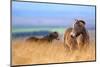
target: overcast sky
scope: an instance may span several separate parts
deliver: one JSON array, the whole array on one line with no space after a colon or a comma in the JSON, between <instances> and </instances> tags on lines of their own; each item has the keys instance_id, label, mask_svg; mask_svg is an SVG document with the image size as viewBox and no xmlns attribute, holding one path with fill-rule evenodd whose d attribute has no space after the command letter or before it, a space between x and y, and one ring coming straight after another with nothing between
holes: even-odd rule
<instances>
[{"instance_id":1,"label":"overcast sky","mask_svg":"<svg viewBox=\"0 0 100 67\"><path fill-rule=\"evenodd\" d=\"M42 26L49 26L47 25L54 26L67 26L72 25L72 24L74 21L74 19L82 19L86 21L87 25L87 26L91 26L94 27L95 25L94 26L95 22L95 7L93 6L87 6L71 5L67 5L55 4L39 3L23 2L12 2L12 22L13 26L37 26L35 25Z\"/></svg>"}]
</instances>

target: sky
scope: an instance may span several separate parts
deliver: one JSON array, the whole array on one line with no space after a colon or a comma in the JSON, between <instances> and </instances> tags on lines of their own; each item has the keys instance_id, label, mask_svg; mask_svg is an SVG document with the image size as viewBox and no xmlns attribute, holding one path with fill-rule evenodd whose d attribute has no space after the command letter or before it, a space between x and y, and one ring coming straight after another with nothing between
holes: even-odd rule
<instances>
[{"instance_id":1,"label":"sky","mask_svg":"<svg viewBox=\"0 0 100 67\"><path fill-rule=\"evenodd\" d=\"M35 26L70 26L74 23L74 19L81 19L85 21L88 28L89 27L94 27L95 29L95 7L93 6L83 6L75 5L71 5L53 4L43 3L23 2L19 2L13 1L12 4L12 25L13 27L20 26L24 27Z\"/></svg>"}]
</instances>

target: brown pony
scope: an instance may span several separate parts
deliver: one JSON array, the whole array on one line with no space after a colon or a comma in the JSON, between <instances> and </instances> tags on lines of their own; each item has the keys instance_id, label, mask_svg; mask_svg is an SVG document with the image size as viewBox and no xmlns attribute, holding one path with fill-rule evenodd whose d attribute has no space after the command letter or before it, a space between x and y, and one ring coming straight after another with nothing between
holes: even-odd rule
<instances>
[{"instance_id":1,"label":"brown pony","mask_svg":"<svg viewBox=\"0 0 100 67\"><path fill-rule=\"evenodd\" d=\"M85 27L85 23L86 25L85 21L81 20L75 20L75 22L72 28L68 28L65 32L64 37L64 45L68 47L70 50L73 50L76 49L74 50L79 49L86 48L89 44L89 37L88 32Z\"/></svg>"}]
</instances>

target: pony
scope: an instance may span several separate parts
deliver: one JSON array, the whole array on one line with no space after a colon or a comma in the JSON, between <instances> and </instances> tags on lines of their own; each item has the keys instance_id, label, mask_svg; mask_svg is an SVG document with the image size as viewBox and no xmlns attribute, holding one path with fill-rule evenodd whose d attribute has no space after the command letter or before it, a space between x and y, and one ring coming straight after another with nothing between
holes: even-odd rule
<instances>
[{"instance_id":1,"label":"pony","mask_svg":"<svg viewBox=\"0 0 100 67\"><path fill-rule=\"evenodd\" d=\"M75 23L74 21L73 27L68 28L65 32L64 35L64 45L70 49L68 50L72 50L70 51L84 48L88 48L87 47L89 44L89 35L88 31L87 31L85 26L86 24L87 23L83 20L81 20L75 19Z\"/></svg>"},{"instance_id":2,"label":"pony","mask_svg":"<svg viewBox=\"0 0 100 67\"><path fill-rule=\"evenodd\" d=\"M40 38L33 36L28 38L27 41L31 41L40 42L52 42L54 39L59 40L58 36L59 36L57 32L53 32L49 33L49 34L44 36L41 38Z\"/></svg>"}]
</instances>

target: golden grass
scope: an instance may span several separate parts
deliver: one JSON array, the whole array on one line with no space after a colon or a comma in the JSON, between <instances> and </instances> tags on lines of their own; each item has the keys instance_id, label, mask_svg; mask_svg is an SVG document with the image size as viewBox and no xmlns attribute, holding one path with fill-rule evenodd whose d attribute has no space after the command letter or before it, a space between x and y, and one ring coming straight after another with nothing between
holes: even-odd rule
<instances>
[{"instance_id":1,"label":"golden grass","mask_svg":"<svg viewBox=\"0 0 100 67\"><path fill-rule=\"evenodd\" d=\"M55 40L51 43L35 42L29 42L22 39L18 39L16 40L12 40L12 64L15 65L34 64L40 64L51 63L55 63L68 62L83 61L89 61L96 60L95 57L95 42L93 42L91 43L89 48L87 49L89 50L75 51L72 53L71 53L67 50L66 49L63 44L63 41L59 40L60 41Z\"/></svg>"}]
</instances>

